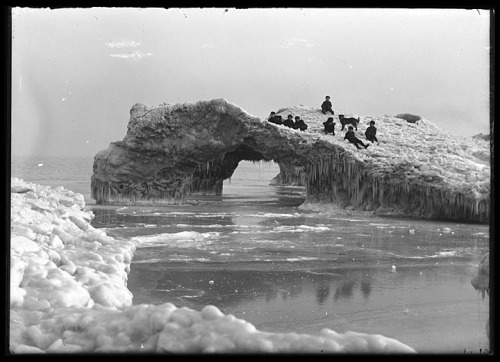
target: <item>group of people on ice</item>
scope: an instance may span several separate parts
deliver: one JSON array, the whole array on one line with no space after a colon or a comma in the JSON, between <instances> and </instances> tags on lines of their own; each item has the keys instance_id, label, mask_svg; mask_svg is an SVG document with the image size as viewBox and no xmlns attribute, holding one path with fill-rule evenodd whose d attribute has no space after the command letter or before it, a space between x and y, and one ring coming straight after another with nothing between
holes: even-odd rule
<instances>
[{"instance_id":1,"label":"group of people on ice","mask_svg":"<svg viewBox=\"0 0 500 362\"><path fill-rule=\"evenodd\" d=\"M360 145L366 149L370 144L365 144L358 138L356 136L354 132L354 126L357 132L357 125L359 122L359 118L346 118L341 113L338 117L342 126L341 131L345 130L345 126L349 124L347 132L345 133L344 140L347 140L355 145L357 149L361 149ZM281 116L272 111L267 121L275 124L287 126L287 127L304 131L308 128L307 124L297 115L294 122L293 115L288 115L287 119L283 121ZM376 135L377 131L375 125L375 121L372 120L365 132L366 139L371 142L378 142ZM323 122L325 134L330 134L335 135L335 125L333 117L329 117L327 121ZM334 111L333 111L329 96L326 96L324 101L321 106L322 113L326 115L329 111L334 116Z\"/></svg>"},{"instance_id":2,"label":"group of people on ice","mask_svg":"<svg viewBox=\"0 0 500 362\"><path fill-rule=\"evenodd\" d=\"M269 122L274 123L279 125L283 125L290 128L294 129L298 129L301 131L305 131L308 127L306 123L298 116L295 116L295 121L292 114L288 115L287 119L283 121L281 116L277 115L273 110L270 115L268 119Z\"/></svg>"}]
</instances>

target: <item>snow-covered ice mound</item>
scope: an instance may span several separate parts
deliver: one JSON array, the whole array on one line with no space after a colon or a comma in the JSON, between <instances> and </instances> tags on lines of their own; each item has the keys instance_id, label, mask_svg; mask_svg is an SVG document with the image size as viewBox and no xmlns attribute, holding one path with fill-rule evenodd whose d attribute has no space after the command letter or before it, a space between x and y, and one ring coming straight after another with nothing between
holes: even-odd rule
<instances>
[{"instance_id":1,"label":"snow-covered ice mound","mask_svg":"<svg viewBox=\"0 0 500 362\"><path fill-rule=\"evenodd\" d=\"M360 118L355 135L365 143L370 145L368 149L357 150L355 146L343 138L349 124L343 132L338 116L343 113L335 110L335 115L325 115L316 107L300 106L279 109L277 113L285 118L289 114L300 117L308 124L308 128L304 133L293 129L288 131L302 134L303 139L309 137L326 142L343 150L347 159L353 160L356 165L362 165L362 172L358 168L346 169L341 167L339 172L336 162L319 164L319 175L326 174L320 180L318 201L325 199L322 190L332 188L335 195L335 189L346 190L349 196L346 207L360 210L375 211L380 214L401 214L434 218L441 218L483 222L489 220L490 180L491 176L490 153L490 142L483 139L453 135L422 116L415 124L395 116L386 115L376 117L345 113L345 117ZM371 120L375 122L379 144L370 142L365 139L365 132ZM335 135L325 135L323 123L329 117L333 117L335 124ZM333 187L328 184L328 179L337 178L342 181ZM312 192L314 182L308 182L308 193ZM363 172L370 176L363 181ZM339 204L337 197L334 203ZM304 209L310 206L305 203Z\"/></svg>"},{"instance_id":2,"label":"snow-covered ice mound","mask_svg":"<svg viewBox=\"0 0 500 362\"><path fill-rule=\"evenodd\" d=\"M483 139L453 135L423 117L416 123L411 123L395 116L364 116L356 114L345 114L346 117L352 117L360 119L356 133L357 137L371 146L368 150L358 152L354 146L343 138L349 124L342 132L337 112L333 117L336 124L335 129L336 136L323 134L323 122L332 115L324 115L314 107L298 106L279 109L278 114L287 114L298 115L306 121L309 127L305 133L319 134L323 140L342 145L357 159L374 166L378 166L378 172L383 173L389 171L396 173L405 173L408 178L420 179L426 176L429 180L436 177L458 189L466 186L471 187L466 181L473 181L472 192L480 194L489 192L489 184L491 171L489 142ZM379 145L366 141L364 133L368 126L370 121L375 121ZM396 169L396 165L401 166L401 170Z\"/></svg>"},{"instance_id":3,"label":"snow-covered ice mound","mask_svg":"<svg viewBox=\"0 0 500 362\"><path fill-rule=\"evenodd\" d=\"M61 187L55 188L28 183L12 177L11 184L10 336L10 351L16 354L29 353L96 352L321 352L373 352L388 353L415 352L412 348L394 339L382 336L350 332L340 334L325 328L317 336L293 333L271 333L259 331L250 323L229 314L225 315L215 306L206 306L200 311L177 307L170 303L158 305L132 305L132 295L126 286L128 273L135 246L131 241L115 239L89 225L94 215L84 210L83 196Z\"/></svg>"}]
</instances>

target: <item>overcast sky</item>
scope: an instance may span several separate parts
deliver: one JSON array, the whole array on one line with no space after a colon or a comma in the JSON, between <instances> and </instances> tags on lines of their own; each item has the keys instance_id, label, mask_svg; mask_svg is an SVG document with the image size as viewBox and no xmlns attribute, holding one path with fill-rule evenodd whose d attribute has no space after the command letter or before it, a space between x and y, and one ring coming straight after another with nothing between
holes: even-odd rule
<instances>
[{"instance_id":1,"label":"overcast sky","mask_svg":"<svg viewBox=\"0 0 500 362\"><path fill-rule=\"evenodd\" d=\"M135 9L105 8L83 9L43 9L13 8L12 20L12 155L85 155L91 157L114 141L124 139L131 106L138 102L152 105L224 98L258 117L266 117L272 109L302 104L319 107L326 95L330 95L334 108L342 113L369 116L391 115L406 112L426 117L451 133L466 136L489 132L489 12L484 10L442 9L261 9Z\"/></svg>"}]
</instances>

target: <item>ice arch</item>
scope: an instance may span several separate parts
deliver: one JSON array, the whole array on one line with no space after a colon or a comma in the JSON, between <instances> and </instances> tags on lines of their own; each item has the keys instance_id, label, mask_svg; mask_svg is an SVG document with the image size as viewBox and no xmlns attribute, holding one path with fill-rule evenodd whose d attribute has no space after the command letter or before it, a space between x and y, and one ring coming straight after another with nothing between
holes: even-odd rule
<instances>
[{"instance_id":1,"label":"ice arch","mask_svg":"<svg viewBox=\"0 0 500 362\"><path fill-rule=\"evenodd\" d=\"M249 114L241 108L222 99L172 105L165 104L153 107L137 103L132 107L126 135L122 141L112 142L108 148L95 154L90 193L97 203L116 204L158 204L182 203L187 195L222 193L223 181L231 176L240 161L274 161L281 167L277 179L280 184L297 184L306 186L306 203L328 203L343 208L383 212L394 212L423 217L463 220L486 221L489 217L489 188L471 193L471 184L459 187L437 174L419 170L418 165L409 163L407 158L400 158L389 164L380 163L381 152L398 153L402 145L389 143L375 152L360 153L339 134L334 136L322 134L322 123L326 118L318 109L302 106L279 110L278 115L291 113L307 120L309 127L306 133L273 124ZM424 122L422 126L413 125L422 141L438 128ZM391 118L387 123L387 129L406 127L411 125L402 119Z\"/></svg>"}]
</instances>

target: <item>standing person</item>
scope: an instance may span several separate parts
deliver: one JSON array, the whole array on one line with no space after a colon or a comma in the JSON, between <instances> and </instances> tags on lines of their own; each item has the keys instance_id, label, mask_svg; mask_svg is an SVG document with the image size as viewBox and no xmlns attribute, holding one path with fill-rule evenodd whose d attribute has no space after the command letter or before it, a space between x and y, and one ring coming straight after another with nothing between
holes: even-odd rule
<instances>
[{"instance_id":1,"label":"standing person","mask_svg":"<svg viewBox=\"0 0 500 362\"><path fill-rule=\"evenodd\" d=\"M328 112L331 112L332 115L334 115L334 112L332 108L332 104L330 101L330 96L326 96L324 101L321 106L322 113L325 114Z\"/></svg>"},{"instance_id":2,"label":"standing person","mask_svg":"<svg viewBox=\"0 0 500 362\"><path fill-rule=\"evenodd\" d=\"M355 136L354 129L352 126L349 126L348 130L345 135L344 139L346 139L351 143L352 143L357 147L355 148L359 149L361 148L357 145L360 144L366 149L370 145L366 145L360 140Z\"/></svg>"},{"instance_id":3,"label":"standing person","mask_svg":"<svg viewBox=\"0 0 500 362\"><path fill-rule=\"evenodd\" d=\"M294 128L295 122L294 124L293 115L289 114L287 119L283 122L284 125L290 128Z\"/></svg>"},{"instance_id":4,"label":"standing person","mask_svg":"<svg viewBox=\"0 0 500 362\"><path fill-rule=\"evenodd\" d=\"M332 135L335 135L334 129L335 125L333 117L329 117L326 122L323 122L324 128L324 130L325 134L332 133Z\"/></svg>"},{"instance_id":5,"label":"standing person","mask_svg":"<svg viewBox=\"0 0 500 362\"><path fill-rule=\"evenodd\" d=\"M375 126L375 121L371 120L373 121L370 121L370 126L366 129L365 134L367 140L372 142L373 143L374 141L378 143L376 144L379 144L379 141L378 141L376 136L377 130Z\"/></svg>"}]
</instances>

